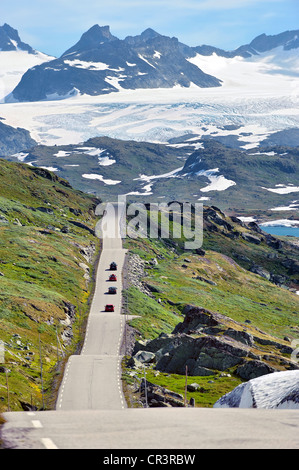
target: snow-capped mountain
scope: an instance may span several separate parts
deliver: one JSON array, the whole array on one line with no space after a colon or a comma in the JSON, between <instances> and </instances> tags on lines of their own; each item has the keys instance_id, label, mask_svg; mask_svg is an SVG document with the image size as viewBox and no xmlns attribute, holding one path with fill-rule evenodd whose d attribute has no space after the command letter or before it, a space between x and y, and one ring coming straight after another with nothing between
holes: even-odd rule
<instances>
[{"instance_id":1,"label":"snow-capped mountain","mask_svg":"<svg viewBox=\"0 0 299 470\"><path fill-rule=\"evenodd\" d=\"M228 82L250 83L253 71L259 79L265 80L265 74L267 74L271 86L271 75L278 73L298 75L299 60L298 56L299 38L299 30L289 31L272 36L260 35L249 44L241 46L234 51L226 51L210 46L190 47L180 42L177 38L164 36L149 28L138 36L128 36L122 41L112 35L108 26L95 25L84 33L79 41L59 58L33 68L24 74L21 81L7 101L35 101L68 98L75 95L101 95L124 90L182 88L198 87L203 88L220 87Z\"/></svg>"},{"instance_id":2,"label":"snow-capped mountain","mask_svg":"<svg viewBox=\"0 0 299 470\"><path fill-rule=\"evenodd\" d=\"M47 55L35 50L29 45L23 42L20 38L17 30L5 23L4 25L0 27L0 101L14 89L21 79L23 75L29 68L47 61L53 60L53 57Z\"/></svg>"},{"instance_id":3,"label":"snow-capped mountain","mask_svg":"<svg viewBox=\"0 0 299 470\"><path fill-rule=\"evenodd\" d=\"M255 378L241 384L233 390L219 399L215 404L213 408L254 408L277 409L299 409L299 370L292 370L272 373Z\"/></svg>"},{"instance_id":4,"label":"snow-capped mountain","mask_svg":"<svg viewBox=\"0 0 299 470\"><path fill-rule=\"evenodd\" d=\"M292 31L286 31L276 35L270 35L262 34L253 39L249 44L240 46L240 47L232 51L226 51L222 49L207 45L198 46L193 48L196 52L202 55L208 56L214 53L221 57L232 58L237 56L247 58L266 52L268 52L281 46L285 51L295 49L299 47L299 30L294 30Z\"/></svg>"},{"instance_id":5,"label":"snow-capped mountain","mask_svg":"<svg viewBox=\"0 0 299 470\"><path fill-rule=\"evenodd\" d=\"M53 151L42 151L39 145L33 157L26 146L22 150L28 155L23 162L53 168L83 188L108 197L123 193L142 198L167 196L209 201L221 208L235 208L237 204L242 213L254 214L265 208L274 211L298 207L298 178L299 90L298 86L299 62L297 31L286 32L273 37L263 35L242 48L244 52L225 54L214 49L200 54L197 49L184 45L174 38L168 38L150 29L137 36L129 36L121 41L110 33L109 27L96 25L84 34L79 41L59 58L34 67L25 74L17 88L22 102L0 104L0 115L9 126L27 129L34 140L40 145L53 146ZM125 141L160 143L179 152L178 161L162 169L157 159L151 159L149 171L139 171L135 162L126 178L127 165L133 155L121 167L110 147L100 145L99 151L106 149L116 163L98 169L97 165L91 167L90 155L78 162L78 155L66 147L104 136ZM217 77L219 86L200 87L194 84L193 74L198 79L205 73L204 77ZM193 86L175 85L178 73L181 78ZM62 153L67 151L67 161L63 164ZM38 99L45 100L47 96L47 101L29 102ZM62 152L57 160L57 149ZM106 182L117 181L115 186Z\"/></svg>"},{"instance_id":6,"label":"snow-capped mountain","mask_svg":"<svg viewBox=\"0 0 299 470\"><path fill-rule=\"evenodd\" d=\"M33 101L68 97L77 93L91 96L110 93L123 89L131 89L187 87L194 85L201 87L216 87L222 85L218 79L203 72L195 65L189 62L184 56L178 39L163 36L150 29L146 30L139 36L119 40L111 34L108 26L102 27L95 25L81 37L80 41L74 46L66 51L60 58L33 68L24 75L20 83L13 91L13 100L24 101Z\"/></svg>"}]
</instances>

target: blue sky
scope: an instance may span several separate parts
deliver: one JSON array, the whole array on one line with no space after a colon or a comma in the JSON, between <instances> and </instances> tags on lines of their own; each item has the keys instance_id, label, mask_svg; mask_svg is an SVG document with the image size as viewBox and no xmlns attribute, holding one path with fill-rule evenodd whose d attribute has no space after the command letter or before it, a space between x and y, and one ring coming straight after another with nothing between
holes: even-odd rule
<instances>
[{"instance_id":1,"label":"blue sky","mask_svg":"<svg viewBox=\"0 0 299 470\"><path fill-rule=\"evenodd\" d=\"M110 25L111 33L121 39L129 35L139 34L149 27L164 35L175 36L182 42L191 46L206 44L231 50L249 42L258 35L264 33L271 35L288 30L299 29L299 0L110 0L15 0L11 2L0 0L0 25L7 23L18 30L22 40L28 43L36 49L51 55L59 56L67 49L77 42L83 33L97 22L100 26Z\"/></svg>"}]
</instances>

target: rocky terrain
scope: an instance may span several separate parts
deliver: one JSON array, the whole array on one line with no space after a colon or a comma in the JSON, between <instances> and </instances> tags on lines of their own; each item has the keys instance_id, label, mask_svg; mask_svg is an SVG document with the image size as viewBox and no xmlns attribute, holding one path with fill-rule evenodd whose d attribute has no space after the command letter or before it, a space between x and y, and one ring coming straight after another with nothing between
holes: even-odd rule
<instances>
[{"instance_id":1,"label":"rocky terrain","mask_svg":"<svg viewBox=\"0 0 299 470\"><path fill-rule=\"evenodd\" d=\"M134 357L140 351L146 351L156 354L151 360L156 362L155 369L163 372L184 374L187 368L190 376L212 376L220 372L234 373L244 380L249 380L256 377L280 370L286 370L299 369L298 364L289 358L293 350L288 339L281 341L272 337L252 326L246 326L218 313L212 312L195 306L187 305L183 311L185 317L183 322L178 324L171 335L161 334L157 339L143 343L138 341L133 352Z\"/></svg>"},{"instance_id":2,"label":"rocky terrain","mask_svg":"<svg viewBox=\"0 0 299 470\"><path fill-rule=\"evenodd\" d=\"M196 397L196 406L212 406L217 399L239 383L280 371L299 370L298 362L293 358L294 341L298 334L298 297L295 292L298 287L298 253L296 244L266 234L253 222L246 223L234 216L228 216L217 208L204 206L204 243L202 248L188 253L184 250L182 240L173 239L163 240L126 241L130 250L128 259L129 299L128 305L130 313L136 315L136 319L129 323L136 340L127 362L128 378L143 380L143 369L147 371L149 386L149 406L184 406L184 376L188 375L187 402ZM139 382L131 391L133 395L137 393L139 403L145 401L145 393ZM177 393L180 397L179 401L171 404L165 397L164 389Z\"/></svg>"},{"instance_id":3,"label":"rocky terrain","mask_svg":"<svg viewBox=\"0 0 299 470\"><path fill-rule=\"evenodd\" d=\"M27 130L19 128L15 128L7 125L0 121L0 155L4 156L8 156L14 154L23 150L32 147L37 143L30 137L30 133Z\"/></svg>"}]
</instances>

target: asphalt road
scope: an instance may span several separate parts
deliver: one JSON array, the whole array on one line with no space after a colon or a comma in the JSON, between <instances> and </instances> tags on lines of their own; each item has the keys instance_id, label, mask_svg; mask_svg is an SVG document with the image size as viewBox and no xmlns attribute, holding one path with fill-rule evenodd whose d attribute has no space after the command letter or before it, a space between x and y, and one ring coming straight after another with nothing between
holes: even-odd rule
<instances>
[{"instance_id":1,"label":"asphalt road","mask_svg":"<svg viewBox=\"0 0 299 470\"><path fill-rule=\"evenodd\" d=\"M118 229L119 216L115 219L108 213L105 219L107 223L104 232L103 249L98 267L95 293L90 312L85 341L81 355L73 356L69 359L59 393L56 410L36 412L12 412L3 414L6 420L1 437L8 447L18 449L175 449L273 449L299 449L299 410L172 408L130 409L126 408L121 386L120 373L120 347L123 335L125 318L121 313L121 291L122 285L121 272L125 257L120 236L111 236L115 225ZM110 261L115 261L118 265L116 286L118 290L116 295L107 295L109 269ZM114 303L116 312L104 312L105 303Z\"/></svg>"},{"instance_id":2,"label":"asphalt road","mask_svg":"<svg viewBox=\"0 0 299 470\"><path fill-rule=\"evenodd\" d=\"M181 449L299 449L299 410L234 409L176 408L127 409L119 410L53 411L35 412L18 412L6 413L5 418L9 420L5 426L4 439L17 449L153 449L173 449L177 451Z\"/></svg>"},{"instance_id":3,"label":"asphalt road","mask_svg":"<svg viewBox=\"0 0 299 470\"><path fill-rule=\"evenodd\" d=\"M126 250L122 249L122 241L120 237L119 224L121 213L110 211L102 218L102 250L98 266L95 286L95 290L88 321L85 339L81 355L71 356L68 362L62 383L59 392L56 410L115 410L124 408L125 402L122 391L120 376L120 350L124 329L124 318L121 314L122 273ZM105 312L105 304L114 304L114 312ZM117 288L117 294L108 294L108 289L111 285ZM109 276L112 272L117 275L117 281L109 282ZM117 271L110 271L110 264L113 260L117 265Z\"/></svg>"}]
</instances>

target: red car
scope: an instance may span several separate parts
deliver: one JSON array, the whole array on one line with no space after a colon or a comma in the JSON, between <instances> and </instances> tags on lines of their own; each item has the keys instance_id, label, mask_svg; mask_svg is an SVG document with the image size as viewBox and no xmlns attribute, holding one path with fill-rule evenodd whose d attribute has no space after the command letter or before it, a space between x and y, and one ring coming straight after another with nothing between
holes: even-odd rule
<instances>
[{"instance_id":1,"label":"red car","mask_svg":"<svg viewBox=\"0 0 299 470\"><path fill-rule=\"evenodd\" d=\"M108 304L105 306L105 312L114 312L114 305Z\"/></svg>"},{"instance_id":2,"label":"red car","mask_svg":"<svg viewBox=\"0 0 299 470\"><path fill-rule=\"evenodd\" d=\"M117 281L117 278L115 274L111 274L109 277L109 281Z\"/></svg>"}]
</instances>

